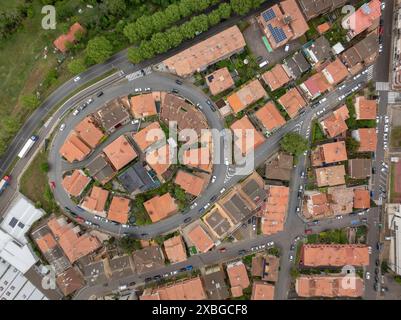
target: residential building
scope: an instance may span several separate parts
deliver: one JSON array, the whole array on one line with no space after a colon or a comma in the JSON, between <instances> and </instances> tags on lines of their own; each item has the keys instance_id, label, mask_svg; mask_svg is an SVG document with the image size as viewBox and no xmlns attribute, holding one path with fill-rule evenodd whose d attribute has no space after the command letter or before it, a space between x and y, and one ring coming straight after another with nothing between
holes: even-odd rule
<instances>
[{"instance_id":1,"label":"residential building","mask_svg":"<svg viewBox=\"0 0 401 320\"><path fill-rule=\"evenodd\" d=\"M146 152L149 148L155 144L160 141L161 142L166 140L165 134L160 125L158 122L152 122L151 124L135 133L132 136L136 145L137 145L142 152Z\"/></svg>"},{"instance_id":2,"label":"residential building","mask_svg":"<svg viewBox=\"0 0 401 320\"><path fill-rule=\"evenodd\" d=\"M373 31L366 37L342 53L341 57L344 62L349 68L353 68L357 66L362 64L369 65L375 61L379 54L379 40L376 32Z\"/></svg>"},{"instance_id":3,"label":"residential building","mask_svg":"<svg viewBox=\"0 0 401 320\"><path fill-rule=\"evenodd\" d=\"M283 152L279 152L275 157L267 162L265 166L265 177L270 180L290 181L292 169L293 169L293 156L289 154Z\"/></svg>"},{"instance_id":4,"label":"residential building","mask_svg":"<svg viewBox=\"0 0 401 320\"><path fill-rule=\"evenodd\" d=\"M296 79L300 77L300 76L311 68L310 64L309 63L306 59L304 55L300 50L290 57L285 58L283 62L286 68L285 69L288 74L292 79Z\"/></svg>"},{"instance_id":5,"label":"residential building","mask_svg":"<svg viewBox=\"0 0 401 320\"><path fill-rule=\"evenodd\" d=\"M72 25L71 25L67 33L65 34L60 35L57 39L53 41L53 44L56 48L57 49L63 53L66 53L71 45L73 45L77 40L78 34L82 34L86 31L85 30L78 22L76 22Z\"/></svg>"},{"instance_id":6,"label":"residential building","mask_svg":"<svg viewBox=\"0 0 401 320\"><path fill-rule=\"evenodd\" d=\"M178 206L175 200L168 192L160 196L158 195L143 203L144 206L148 214L152 221L152 222L156 222L161 220L171 215L176 213L178 210Z\"/></svg>"},{"instance_id":7,"label":"residential building","mask_svg":"<svg viewBox=\"0 0 401 320\"><path fill-rule=\"evenodd\" d=\"M95 116L107 133L113 133L117 128L126 124L130 121L130 115L128 111L130 107L129 102L127 96L122 98L117 98L109 102L99 110L95 114Z\"/></svg>"},{"instance_id":8,"label":"residential building","mask_svg":"<svg viewBox=\"0 0 401 320\"><path fill-rule=\"evenodd\" d=\"M298 3L301 9L307 20L309 20L320 15L327 13L346 4L348 2L345 0L298 0Z\"/></svg>"},{"instance_id":9,"label":"residential building","mask_svg":"<svg viewBox=\"0 0 401 320\"><path fill-rule=\"evenodd\" d=\"M332 87L329 83L326 78L323 74L322 72L317 72L319 73L316 73L310 77L299 86L307 96L310 100L314 100L322 94L331 89Z\"/></svg>"},{"instance_id":10,"label":"residential building","mask_svg":"<svg viewBox=\"0 0 401 320\"><path fill-rule=\"evenodd\" d=\"M219 239L223 239L227 235L229 231L233 229L235 225L231 218L229 214L227 214L225 210L217 204L212 210L211 210L202 218L204 222L209 228L215 237Z\"/></svg>"},{"instance_id":11,"label":"residential building","mask_svg":"<svg viewBox=\"0 0 401 320\"><path fill-rule=\"evenodd\" d=\"M196 197L199 196L206 186L207 185L207 181L205 178L182 170L179 170L176 175L174 182L176 184L180 186L185 192L190 194Z\"/></svg>"},{"instance_id":12,"label":"residential building","mask_svg":"<svg viewBox=\"0 0 401 320\"><path fill-rule=\"evenodd\" d=\"M335 215L344 215L349 214L353 212L354 190L352 187L348 188L345 186L339 186L337 187L331 187L327 189L327 196L330 201L330 208L334 216Z\"/></svg>"},{"instance_id":13,"label":"residential building","mask_svg":"<svg viewBox=\"0 0 401 320\"><path fill-rule=\"evenodd\" d=\"M56 281L57 284L64 296L68 296L72 294L85 286L85 282L81 273L75 268L71 267L69 269L57 276Z\"/></svg>"},{"instance_id":14,"label":"residential building","mask_svg":"<svg viewBox=\"0 0 401 320\"><path fill-rule=\"evenodd\" d=\"M359 188L354 188L354 203L353 207L356 209L366 209L370 208L370 200L371 202L370 195L370 191L364 187L357 187Z\"/></svg>"},{"instance_id":15,"label":"residential building","mask_svg":"<svg viewBox=\"0 0 401 320\"><path fill-rule=\"evenodd\" d=\"M244 156L253 151L265 141L265 139L262 134L258 131L256 129L251 122L248 117L249 116L245 116L240 119L234 122L230 127L233 132L234 138L234 144L237 150Z\"/></svg>"},{"instance_id":16,"label":"residential building","mask_svg":"<svg viewBox=\"0 0 401 320\"><path fill-rule=\"evenodd\" d=\"M256 79L249 82L243 86L237 91L233 93L227 97L227 101L235 114L243 110L247 107L261 99L267 97L267 93L259 81Z\"/></svg>"},{"instance_id":17,"label":"residential building","mask_svg":"<svg viewBox=\"0 0 401 320\"><path fill-rule=\"evenodd\" d=\"M107 218L110 220L117 222L121 224L126 224L128 220L130 211L130 199L118 196L113 196L108 212Z\"/></svg>"},{"instance_id":18,"label":"residential building","mask_svg":"<svg viewBox=\"0 0 401 320\"><path fill-rule=\"evenodd\" d=\"M340 83L345 79L346 79L349 74L347 67L343 64L339 58L336 58L333 62L329 63L322 71L323 75L325 76L327 80L330 85L334 86Z\"/></svg>"},{"instance_id":19,"label":"residential building","mask_svg":"<svg viewBox=\"0 0 401 320\"><path fill-rule=\"evenodd\" d=\"M205 290L210 300L224 300L228 299L230 295L226 281L226 277L224 272L219 266L214 268L210 268L205 270L205 274L203 276L203 282Z\"/></svg>"},{"instance_id":20,"label":"residential building","mask_svg":"<svg viewBox=\"0 0 401 320\"><path fill-rule=\"evenodd\" d=\"M375 29L379 24L381 13L381 0L372 0L368 3L364 4L352 14L343 19L342 24L343 28L348 30L347 36L350 39L367 30L369 31Z\"/></svg>"},{"instance_id":21,"label":"residential building","mask_svg":"<svg viewBox=\"0 0 401 320\"><path fill-rule=\"evenodd\" d=\"M134 118L139 119L145 118L146 117L158 115L156 107L155 99L152 93L148 93L146 94L141 94L132 96L130 99L131 112L134 117Z\"/></svg>"},{"instance_id":22,"label":"residential building","mask_svg":"<svg viewBox=\"0 0 401 320\"><path fill-rule=\"evenodd\" d=\"M273 102L269 100L264 106L257 110L254 114L255 118L257 119L263 130L270 133L271 132L279 128L284 125L286 121L282 115L280 113Z\"/></svg>"},{"instance_id":23,"label":"residential building","mask_svg":"<svg viewBox=\"0 0 401 320\"><path fill-rule=\"evenodd\" d=\"M390 231L391 238L390 242L389 251L389 265L390 269L398 275L401 275L401 226L401 203L386 203L387 221L387 226Z\"/></svg>"},{"instance_id":24,"label":"residential building","mask_svg":"<svg viewBox=\"0 0 401 320\"><path fill-rule=\"evenodd\" d=\"M83 119L76 127L75 125L74 131L83 142L88 146L93 149L97 146L104 137L104 135L102 131L98 126L93 117L89 116Z\"/></svg>"},{"instance_id":25,"label":"residential building","mask_svg":"<svg viewBox=\"0 0 401 320\"><path fill-rule=\"evenodd\" d=\"M81 258L95 251L101 247L101 243L96 237L92 236L87 233L80 234L81 231L79 226L74 225L71 221L69 224L63 216L58 218L54 217L48 221L47 226L51 231L60 246L71 263L75 262Z\"/></svg>"},{"instance_id":26,"label":"residential building","mask_svg":"<svg viewBox=\"0 0 401 320\"><path fill-rule=\"evenodd\" d=\"M286 84L291 80L289 76L284 68L282 64L276 64L273 68L267 71L262 74L262 78L267 85L268 85L271 91L274 91L282 87Z\"/></svg>"},{"instance_id":27,"label":"residential building","mask_svg":"<svg viewBox=\"0 0 401 320\"><path fill-rule=\"evenodd\" d=\"M143 192L150 190L159 186L159 182L154 178L150 175L149 171L145 168L141 162L136 162L127 169L122 172L118 177L119 181L127 192L131 194L138 191Z\"/></svg>"},{"instance_id":28,"label":"residential building","mask_svg":"<svg viewBox=\"0 0 401 320\"><path fill-rule=\"evenodd\" d=\"M354 298L362 296L364 291L364 282L360 277L343 275L302 275L296 279L295 288L298 296L310 298L313 297L321 297L330 298L349 297Z\"/></svg>"},{"instance_id":29,"label":"residential building","mask_svg":"<svg viewBox=\"0 0 401 320\"><path fill-rule=\"evenodd\" d=\"M359 144L358 152L374 152L376 151L377 143L377 136L376 129L374 128L359 128L359 129L352 131L352 136L355 140L359 142L360 146Z\"/></svg>"},{"instance_id":30,"label":"residential building","mask_svg":"<svg viewBox=\"0 0 401 320\"><path fill-rule=\"evenodd\" d=\"M311 160L313 166L321 166L327 164L331 164L348 160L347 154L346 145L344 141L339 141L337 142L333 142L320 145L314 150L311 153Z\"/></svg>"},{"instance_id":31,"label":"residential building","mask_svg":"<svg viewBox=\"0 0 401 320\"><path fill-rule=\"evenodd\" d=\"M252 276L256 277L260 277L263 281L277 282L278 278L279 266L280 265L278 257L271 255L258 254L252 258L252 263L251 272Z\"/></svg>"},{"instance_id":32,"label":"residential building","mask_svg":"<svg viewBox=\"0 0 401 320\"><path fill-rule=\"evenodd\" d=\"M239 297L243 295L243 290L249 287L250 285L250 281L244 263L241 261L236 261L238 262L231 263L226 266L226 271L229 278L229 280L231 288L231 295L234 297Z\"/></svg>"},{"instance_id":33,"label":"residential building","mask_svg":"<svg viewBox=\"0 0 401 320\"><path fill-rule=\"evenodd\" d=\"M137 157L137 154L135 150L129 142L126 137L122 135L115 140L103 149L103 151L108 158L111 164L112 164L116 171L120 170Z\"/></svg>"},{"instance_id":34,"label":"residential building","mask_svg":"<svg viewBox=\"0 0 401 320\"><path fill-rule=\"evenodd\" d=\"M91 151L91 149L80 139L76 133L72 132L65 141L63 145L61 147L59 151L59 154L63 157L69 162L71 163L75 161L82 161Z\"/></svg>"},{"instance_id":35,"label":"residential building","mask_svg":"<svg viewBox=\"0 0 401 320\"><path fill-rule=\"evenodd\" d=\"M93 186L93 187L89 196L88 194L84 199L80 205L80 207L95 214L105 217L106 213L105 208L109 193L110 192L97 186Z\"/></svg>"},{"instance_id":36,"label":"residential building","mask_svg":"<svg viewBox=\"0 0 401 320\"><path fill-rule=\"evenodd\" d=\"M355 108L356 118L358 120L375 120L377 115L377 101L375 100L369 100L367 99L363 96L358 96L355 100L355 105L354 103Z\"/></svg>"},{"instance_id":37,"label":"residential building","mask_svg":"<svg viewBox=\"0 0 401 320\"><path fill-rule=\"evenodd\" d=\"M309 28L307 23L304 18L302 13L295 0L287 0L279 2L281 3L274 5L262 13L256 18L262 30L265 35L270 46L273 50L286 44L291 40L297 39L306 33Z\"/></svg>"},{"instance_id":38,"label":"residential building","mask_svg":"<svg viewBox=\"0 0 401 320\"><path fill-rule=\"evenodd\" d=\"M146 152L146 161L149 165L154 171L157 175L158 178L163 181L163 176L171 165L172 163L172 155L170 152L170 146L167 142L166 144L156 149Z\"/></svg>"},{"instance_id":39,"label":"residential building","mask_svg":"<svg viewBox=\"0 0 401 320\"><path fill-rule=\"evenodd\" d=\"M321 35L328 31L331 27L330 23L326 22L323 23L318 25L316 28L320 35Z\"/></svg>"},{"instance_id":40,"label":"residential building","mask_svg":"<svg viewBox=\"0 0 401 320\"><path fill-rule=\"evenodd\" d=\"M187 260L187 255L185 247L185 245L181 236L182 235L177 235L164 241L163 245L166 256L170 263L172 263L172 264L181 262Z\"/></svg>"},{"instance_id":41,"label":"residential building","mask_svg":"<svg viewBox=\"0 0 401 320\"><path fill-rule=\"evenodd\" d=\"M99 182L104 185L108 182L115 176L116 172L115 170L109 162L106 156L102 153L97 156L90 162L86 165L86 168L90 176L92 177Z\"/></svg>"},{"instance_id":42,"label":"residential building","mask_svg":"<svg viewBox=\"0 0 401 320\"><path fill-rule=\"evenodd\" d=\"M291 118L294 118L302 108L304 108L307 104L306 102L299 91L296 87L294 87L286 92L285 94L278 99L278 103L283 106L287 113Z\"/></svg>"},{"instance_id":43,"label":"residential building","mask_svg":"<svg viewBox=\"0 0 401 320\"><path fill-rule=\"evenodd\" d=\"M267 235L274 234L283 230L286 217L287 213L289 196L289 188L284 186L280 186L269 185L267 188L267 199L262 210L261 228L262 234Z\"/></svg>"},{"instance_id":44,"label":"residential building","mask_svg":"<svg viewBox=\"0 0 401 320\"><path fill-rule=\"evenodd\" d=\"M347 265L357 266L361 267L369 265L369 249L367 245L355 244L303 244L301 250L301 256L300 261L301 265L308 267L339 267Z\"/></svg>"},{"instance_id":45,"label":"residential building","mask_svg":"<svg viewBox=\"0 0 401 320\"><path fill-rule=\"evenodd\" d=\"M318 38L307 47L304 50L305 54L308 59L312 64L313 65L319 64L320 65L327 60L331 58L332 54L331 46L329 42L324 36L321 36Z\"/></svg>"},{"instance_id":46,"label":"residential building","mask_svg":"<svg viewBox=\"0 0 401 320\"><path fill-rule=\"evenodd\" d=\"M143 293L140 297L140 300L206 300L207 296L202 282L200 276L194 278L181 280L172 284L165 285L160 287L152 288L145 289Z\"/></svg>"},{"instance_id":47,"label":"residential building","mask_svg":"<svg viewBox=\"0 0 401 320\"><path fill-rule=\"evenodd\" d=\"M332 112L320 122L320 124L323 130L328 137L333 138L340 135L344 134L348 129L346 122L347 119L349 119L349 112L347 107L348 106L344 105Z\"/></svg>"},{"instance_id":48,"label":"residential building","mask_svg":"<svg viewBox=\"0 0 401 320\"><path fill-rule=\"evenodd\" d=\"M372 163L371 159L362 158L360 159L349 159L348 162L348 172L349 176L353 179L365 179L371 176L372 172Z\"/></svg>"},{"instance_id":49,"label":"residential building","mask_svg":"<svg viewBox=\"0 0 401 320\"><path fill-rule=\"evenodd\" d=\"M203 253L207 252L208 251L212 248L213 248L215 244L214 243L210 236L206 233L205 229L199 224L198 224L188 232L187 237L190 243L195 246L198 252Z\"/></svg>"},{"instance_id":50,"label":"residential building","mask_svg":"<svg viewBox=\"0 0 401 320\"><path fill-rule=\"evenodd\" d=\"M274 285L265 282L259 281L254 281L252 287L252 291L251 300L274 300L274 289L275 289Z\"/></svg>"},{"instance_id":51,"label":"residential building","mask_svg":"<svg viewBox=\"0 0 401 320\"><path fill-rule=\"evenodd\" d=\"M335 165L337 166L324 167L315 169L315 173L318 187L331 186L341 185L345 184L345 176L346 174L344 165Z\"/></svg>"},{"instance_id":52,"label":"residential building","mask_svg":"<svg viewBox=\"0 0 401 320\"><path fill-rule=\"evenodd\" d=\"M231 88L235 85L234 81L227 67L226 67L219 69L209 74L205 77L206 83L208 86L211 94L213 95L217 95Z\"/></svg>"},{"instance_id":53,"label":"residential building","mask_svg":"<svg viewBox=\"0 0 401 320\"><path fill-rule=\"evenodd\" d=\"M135 271L137 274L141 274L159 269L164 267L164 257L161 248L158 246L152 245L139 250L135 250L132 254Z\"/></svg>"},{"instance_id":54,"label":"residential building","mask_svg":"<svg viewBox=\"0 0 401 320\"><path fill-rule=\"evenodd\" d=\"M212 36L169 58L168 58L161 63L167 70L176 74L182 77L186 77L192 75L193 73L205 70L208 66L230 57L234 54L241 52L246 45L245 40L241 32L237 26L233 26Z\"/></svg>"},{"instance_id":55,"label":"residential building","mask_svg":"<svg viewBox=\"0 0 401 320\"><path fill-rule=\"evenodd\" d=\"M304 194L303 210L303 214L307 219L314 218L318 218L331 216L332 212L327 194L317 191L310 191L306 190Z\"/></svg>"},{"instance_id":56,"label":"residential building","mask_svg":"<svg viewBox=\"0 0 401 320\"><path fill-rule=\"evenodd\" d=\"M63 178L62 183L62 185L66 192L71 196L75 197L79 197L84 190L88 185L90 183L91 179L84 174L83 171L79 170L74 170L71 175L67 175Z\"/></svg>"},{"instance_id":57,"label":"residential building","mask_svg":"<svg viewBox=\"0 0 401 320\"><path fill-rule=\"evenodd\" d=\"M192 148L185 150L182 156L182 161L180 158L180 163L185 165L188 167L198 169L202 171L207 173L211 173L213 165L210 152L210 146L204 146L199 148Z\"/></svg>"}]
</instances>

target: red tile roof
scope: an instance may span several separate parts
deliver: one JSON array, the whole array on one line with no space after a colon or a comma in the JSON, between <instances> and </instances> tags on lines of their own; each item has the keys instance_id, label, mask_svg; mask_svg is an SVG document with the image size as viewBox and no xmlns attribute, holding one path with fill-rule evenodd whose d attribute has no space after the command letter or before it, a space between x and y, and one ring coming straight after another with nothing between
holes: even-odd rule
<instances>
[{"instance_id":1,"label":"red tile roof","mask_svg":"<svg viewBox=\"0 0 401 320\"><path fill-rule=\"evenodd\" d=\"M227 100L234 113L237 113L243 110L247 107L253 103L266 96L267 94L263 87L259 81L259 80L255 79L242 87L237 91L228 96Z\"/></svg>"},{"instance_id":2,"label":"red tile roof","mask_svg":"<svg viewBox=\"0 0 401 320\"><path fill-rule=\"evenodd\" d=\"M197 196L201 194L201 193L204 189L207 183L207 181L203 178L193 174L187 172L182 170L179 170L175 178L174 183L178 185L186 192L194 196Z\"/></svg>"},{"instance_id":3,"label":"red tile roof","mask_svg":"<svg viewBox=\"0 0 401 320\"><path fill-rule=\"evenodd\" d=\"M210 237L203 228L199 225L197 225L197 226L190 230L187 235L192 244L195 245L198 251L203 253L209 251L214 245L214 243Z\"/></svg>"},{"instance_id":4,"label":"red tile roof","mask_svg":"<svg viewBox=\"0 0 401 320\"><path fill-rule=\"evenodd\" d=\"M255 112L255 116L260 122L263 126L264 128L270 132L284 125L286 122L284 118L280 113L276 107L273 102L269 101L262 107L257 111Z\"/></svg>"},{"instance_id":5,"label":"red tile roof","mask_svg":"<svg viewBox=\"0 0 401 320\"><path fill-rule=\"evenodd\" d=\"M107 219L118 222L122 224L126 224L128 220L129 216L130 208L130 200L126 198L117 196L114 196L110 204Z\"/></svg>"},{"instance_id":6,"label":"red tile roof","mask_svg":"<svg viewBox=\"0 0 401 320\"><path fill-rule=\"evenodd\" d=\"M359 120L372 120L376 119L377 113L377 101L375 100L369 100L367 99L363 96L358 96L355 101L355 105L356 119Z\"/></svg>"},{"instance_id":7,"label":"red tile roof","mask_svg":"<svg viewBox=\"0 0 401 320\"><path fill-rule=\"evenodd\" d=\"M130 99L131 111L134 117L138 119L146 117L151 116L157 115L157 113L155 101L154 97L152 93L147 93L149 94L143 94L132 96Z\"/></svg>"},{"instance_id":8,"label":"red tile roof","mask_svg":"<svg viewBox=\"0 0 401 320\"><path fill-rule=\"evenodd\" d=\"M256 280L253 284L252 289L252 293L251 300L274 300L274 289L275 289L274 285L268 283L262 282L256 282Z\"/></svg>"},{"instance_id":9,"label":"red tile roof","mask_svg":"<svg viewBox=\"0 0 401 320\"><path fill-rule=\"evenodd\" d=\"M365 209L370 208L370 194L369 190L364 189L360 188L355 188L354 191L354 203L353 207L357 209Z\"/></svg>"},{"instance_id":10,"label":"red tile roof","mask_svg":"<svg viewBox=\"0 0 401 320\"><path fill-rule=\"evenodd\" d=\"M152 221L152 222L156 222L165 218L177 212L178 208L174 198L168 193L165 194L159 197L158 195L145 202L143 204Z\"/></svg>"},{"instance_id":11,"label":"red tile roof","mask_svg":"<svg viewBox=\"0 0 401 320\"><path fill-rule=\"evenodd\" d=\"M156 142L165 139L165 134L163 130L161 128L159 123L157 122L153 122L143 129L142 129L133 135L134 140L135 142L141 150L143 152L149 147Z\"/></svg>"},{"instance_id":12,"label":"red tile roof","mask_svg":"<svg viewBox=\"0 0 401 320\"><path fill-rule=\"evenodd\" d=\"M79 32L85 32L85 29L77 22L72 25L71 25L67 34L63 34L58 37L53 43L55 47L59 50L64 53L67 51L67 43L72 43L76 41L75 35Z\"/></svg>"},{"instance_id":13,"label":"red tile roof","mask_svg":"<svg viewBox=\"0 0 401 320\"><path fill-rule=\"evenodd\" d=\"M234 86L234 81L227 67L224 67L213 72L205 77L206 81L206 85L207 84L212 95L216 95Z\"/></svg>"},{"instance_id":14,"label":"red tile roof","mask_svg":"<svg viewBox=\"0 0 401 320\"><path fill-rule=\"evenodd\" d=\"M104 136L103 132L102 131L96 124L93 119L93 118L88 116L83 119L74 129L74 130L84 143L93 149L97 146Z\"/></svg>"},{"instance_id":15,"label":"red tile roof","mask_svg":"<svg viewBox=\"0 0 401 320\"><path fill-rule=\"evenodd\" d=\"M293 88L289 90L286 93L278 99L278 101L285 109L288 115L292 118L296 116L298 114L299 110L306 106L306 102L302 96L297 88Z\"/></svg>"},{"instance_id":16,"label":"red tile roof","mask_svg":"<svg viewBox=\"0 0 401 320\"><path fill-rule=\"evenodd\" d=\"M109 159L111 163L116 170L120 170L121 169L136 158L137 154L134 149L128 141L125 136L121 136L104 148L104 152Z\"/></svg>"},{"instance_id":17,"label":"red tile roof","mask_svg":"<svg viewBox=\"0 0 401 320\"><path fill-rule=\"evenodd\" d=\"M232 293L234 297L242 296L242 290L246 289L250 285L250 281L244 264L241 260L241 262L238 262L227 265L226 271L229 278L230 284L232 289ZM241 290L236 290L236 289L240 289Z\"/></svg>"},{"instance_id":18,"label":"red tile roof","mask_svg":"<svg viewBox=\"0 0 401 320\"><path fill-rule=\"evenodd\" d=\"M234 122L230 127L231 130L233 130L234 140L234 144L243 155L247 154L251 151L253 151L265 141L264 136L258 131L255 128L246 115L244 117ZM250 134L253 132L253 135Z\"/></svg>"},{"instance_id":19,"label":"red tile roof","mask_svg":"<svg viewBox=\"0 0 401 320\"><path fill-rule=\"evenodd\" d=\"M164 242L164 249L166 253L167 257L171 264L172 263L178 263L187 260L187 256L186 252L185 245L181 236L182 235L178 235L171 238L165 241Z\"/></svg>"},{"instance_id":20,"label":"red tile roof","mask_svg":"<svg viewBox=\"0 0 401 320\"><path fill-rule=\"evenodd\" d=\"M78 161L82 161L91 151L91 149L79 138L77 134L73 132L68 137L62 146L59 151L60 155L70 162Z\"/></svg>"},{"instance_id":21,"label":"red tile roof","mask_svg":"<svg viewBox=\"0 0 401 320\"><path fill-rule=\"evenodd\" d=\"M72 196L78 197L89 183L92 180L84 174L81 170L74 170L72 174L71 175L67 175L63 178L62 185L66 192Z\"/></svg>"},{"instance_id":22,"label":"red tile roof","mask_svg":"<svg viewBox=\"0 0 401 320\"><path fill-rule=\"evenodd\" d=\"M377 143L377 138L376 129L374 128L361 128L353 132L353 136L359 141L360 145L358 151L361 152L374 152L376 151Z\"/></svg>"},{"instance_id":23,"label":"red tile roof","mask_svg":"<svg viewBox=\"0 0 401 320\"><path fill-rule=\"evenodd\" d=\"M281 64L277 64L270 70L262 74L262 77L265 82L270 88L273 91L282 87L290 81L290 78Z\"/></svg>"},{"instance_id":24,"label":"red tile roof","mask_svg":"<svg viewBox=\"0 0 401 320\"><path fill-rule=\"evenodd\" d=\"M81 207L87 210L98 214L99 213L104 213L105 209L105 207L108 197L109 193L108 191L96 186L95 185L92 189L92 190L90 195L85 197L84 201L82 202Z\"/></svg>"}]
</instances>

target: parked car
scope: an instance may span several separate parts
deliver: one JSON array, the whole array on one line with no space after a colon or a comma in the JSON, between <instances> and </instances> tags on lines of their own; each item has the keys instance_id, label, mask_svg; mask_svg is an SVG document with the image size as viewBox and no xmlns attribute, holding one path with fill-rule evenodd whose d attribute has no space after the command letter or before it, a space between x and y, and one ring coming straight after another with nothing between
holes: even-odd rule
<instances>
[{"instance_id":1,"label":"parked car","mask_svg":"<svg viewBox=\"0 0 401 320\"><path fill-rule=\"evenodd\" d=\"M370 272L366 272L365 276L366 280L369 280L370 278Z\"/></svg>"},{"instance_id":2,"label":"parked car","mask_svg":"<svg viewBox=\"0 0 401 320\"><path fill-rule=\"evenodd\" d=\"M101 91L97 93L97 97L100 97L104 94L103 91Z\"/></svg>"},{"instance_id":3,"label":"parked car","mask_svg":"<svg viewBox=\"0 0 401 320\"><path fill-rule=\"evenodd\" d=\"M184 84L183 83L181 80L177 79L175 81L176 84L180 85Z\"/></svg>"},{"instance_id":4,"label":"parked car","mask_svg":"<svg viewBox=\"0 0 401 320\"><path fill-rule=\"evenodd\" d=\"M219 248L219 252L226 252L226 248L224 246L223 248Z\"/></svg>"},{"instance_id":5,"label":"parked car","mask_svg":"<svg viewBox=\"0 0 401 320\"><path fill-rule=\"evenodd\" d=\"M176 89L174 89L173 88L172 93L177 94L180 92Z\"/></svg>"},{"instance_id":6,"label":"parked car","mask_svg":"<svg viewBox=\"0 0 401 320\"><path fill-rule=\"evenodd\" d=\"M211 183L214 183L216 180L216 176L212 176Z\"/></svg>"},{"instance_id":7,"label":"parked car","mask_svg":"<svg viewBox=\"0 0 401 320\"><path fill-rule=\"evenodd\" d=\"M75 81L73 82L77 82L81 79L80 76L76 76L73 80Z\"/></svg>"},{"instance_id":8,"label":"parked car","mask_svg":"<svg viewBox=\"0 0 401 320\"><path fill-rule=\"evenodd\" d=\"M60 130L61 131L63 131L64 130L66 125L63 123L62 125L61 123Z\"/></svg>"},{"instance_id":9,"label":"parked car","mask_svg":"<svg viewBox=\"0 0 401 320\"><path fill-rule=\"evenodd\" d=\"M238 253L240 255L244 255L246 252L246 250L242 249L243 250L239 250Z\"/></svg>"}]
</instances>

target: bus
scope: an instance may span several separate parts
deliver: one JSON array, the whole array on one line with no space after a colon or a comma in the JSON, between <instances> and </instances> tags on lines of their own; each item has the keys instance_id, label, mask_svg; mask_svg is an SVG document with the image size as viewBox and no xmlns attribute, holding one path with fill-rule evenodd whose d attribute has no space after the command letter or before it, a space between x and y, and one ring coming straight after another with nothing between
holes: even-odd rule
<instances>
[{"instance_id":1,"label":"bus","mask_svg":"<svg viewBox=\"0 0 401 320\"><path fill-rule=\"evenodd\" d=\"M21 158L25 157L37 140L38 140L38 136L33 135L25 144L21 150L18 155L19 158Z\"/></svg>"}]
</instances>

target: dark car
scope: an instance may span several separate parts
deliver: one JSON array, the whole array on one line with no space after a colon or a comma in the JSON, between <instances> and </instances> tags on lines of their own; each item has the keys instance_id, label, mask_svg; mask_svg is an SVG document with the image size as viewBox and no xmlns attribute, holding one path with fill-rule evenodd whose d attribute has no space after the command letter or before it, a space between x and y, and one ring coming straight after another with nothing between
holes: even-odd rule
<instances>
[{"instance_id":1,"label":"dark car","mask_svg":"<svg viewBox=\"0 0 401 320\"><path fill-rule=\"evenodd\" d=\"M379 272L379 268L375 268L375 274L377 275Z\"/></svg>"},{"instance_id":2,"label":"dark car","mask_svg":"<svg viewBox=\"0 0 401 320\"><path fill-rule=\"evenodd\" d=\"M219 197L216 195L214 195L210 200L213 202L214 201Z\"/></svg>"},{"instance_id":3,"label":"dark car","mask_svg":"<svg viewBox=\"0 0 401 320\"><path fill-rule=\"evenodd\" d=\"M372 173L375 174L376 172L376 170L373 166L372 168Z\"/></svg>"},{"instance_id":4,"label":"dark car","mask_svg":"<svg viewBox=\"0 0 401 320\"><path fill-rule=\"evenodd\" d=\"M380 242L377 242L377 246L376 244L377 250L379 250L381 249L381 245Z\"/></svg>"},{"instance_id":5,"label":"dark car","mask_svg":"<svg viewBox=\"0 0 401 320\"><path fill-rule=\"evenodd\" d=\"M188 270L184 267L179 270L180 272L184 272Z\"/></svg>"},{"instance_id":6,"label":"dark car","mask_svg":"<svg viewBox=\"0 0 401 320\"><path fill-rule=\"evenodd\" d=\"M142 232L141 237L145 237L148 236L148 233L143 233Z\"/></svg>"},{"instance_id":7,"label":"dark car","mask_svg":"<svg viewBox=\"0 0 401 320\"><path fill-rule=\"evenodd\" d=\"M256 60L258 62L259 62L263 60L263 57L262 56L258 56Z\"/></svg>"},{"instance_id":8,"label":"dark car","mask_svg":"<svg viewBox=\"0 0 401 320\"><path fill-rule=\"evenodd\" d=\"M379 266L380 264L380 260L378 259L377 258L375 262L376 266Z\"/></svg>"},{"instance_id":9,"label":"dark car","mask_svg":"<svg viewBox=\"0 0 401 320\"><path fill-rule=\"evenodd\" d=\"M181 85L184 83L180 80L179 79L175 80L175 83L179 84L177 85Z\"/></svg>"},{"instance_id":10,"label":"dark car","mask_svg":"<svg viewBox=\"0 0 401 320\"><path fill-rule=\"evenodd\" d=\"M97 93L97 97L100 97L104 94L103 91L101 91Z\"/></svg>"},{"instance_id":11,"label":"dark car","mask_svg":"<svg viewBox=\"0 0 401 320\"><path fill-rule=\"evenodd\" d=\"M199 213L203 213L205 210L205 208L203 207L198 210Z\"/></svg>"},{"instance_id":12,"label":"dark car","mask_svg":"<svg viewBox=\"0 0 401 320\"><path fill-rule=\"evenodd\" d=\"M378 283L375 283L374 286L374 290L377 291L378 291L379 287L378 288Z\"/></svg>"},{"instance_id":13,"label":"dark car","mask_svg":"<svg viewBox=\"0 0 401 320\"><path fill-rule=\"evenodd\" d=\"M178 94L180 92L176 89L174 89L173 88L172 93Z\"/></svg>"},{"instance_id":14,"label":"dark car","mask_svg":"<svg viewBox=\"0 0 401 320\"><path fill-rule=\"evenodd\" d=\"M210 105L210 109L214 112L216 112L216 108L212 105Z\"/></svg>"},{"instance_id":15,"label":"dark car","mask_svg":"<svg viewBox=\"0 0 401 320\"><path fill-rule=\"evenodd\" d=\"M239 256L240 255L244 255L246 252L246 250L242 250L244 249L238 251Z\"/></svg>"},{"instance_id":16,"label":"dark car","mask_svg":"<svg viewBox=\"0 0 401 320\"><path fill-rule=\"evenodd\" d=\"M141 72L144 77L146 74L144 70L142 69L141 68Z\"/></svg>"},{"instance_id":17,"label":"dark car","mask_svg":"<svg viewBox=\"0 0 401 320\"><path fill-rule=\"evenodd\" d=\"M146 282L144 283L152 281L152 278L150 277L147 277L147 279L146 277L144 281Z\"/></svg>"},{"instance_id":18,"label":"dark car","mask_svg":"<svg viewBox=\"0 0 401 320\"><path fill-rule=\"evenodd\" d=\"M193 218L189 217L185 219L184 218L184 223L187 223L191 221L192 219Z\"/></svg>"},{"instance_id":19,"label":"dark car","mask_svg":"<svg viewBox=\"0 0 401 320\"><path fill-rule=\"evenodd\" d=\"M161 276L159 275L157 275L152 278L155 280L160 280L161 278Z\"/></svg>"},{"instance_id":20,"label":"dark car","mask_svg":"<svg viewBox=\"0 0 401 320\"><path fill-rule=\"evenodd\" d=\"M375 281L378 282L379 280L379 276L377 274L375 277Z\"/></svg>"},{"instance_id":21,"label":"dark car","mask_svg":"<svg viewBox=\"0 0 401 320\"><path fill-rule=\"evenodd\" d=\"M290 247L290 251L294 251L295 249L295 245L291 245Z\"/></svg>"},{"instance_id":22,"label":"dark car","mask_svg":"<svg viewBox=\"0 0 401 320\"><path fill-rule=\"evenodd\" d=\"M114 225L120 225L120 223L112 220L109 221Z\"/></svg>"}]
</instances>

